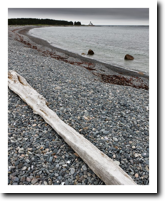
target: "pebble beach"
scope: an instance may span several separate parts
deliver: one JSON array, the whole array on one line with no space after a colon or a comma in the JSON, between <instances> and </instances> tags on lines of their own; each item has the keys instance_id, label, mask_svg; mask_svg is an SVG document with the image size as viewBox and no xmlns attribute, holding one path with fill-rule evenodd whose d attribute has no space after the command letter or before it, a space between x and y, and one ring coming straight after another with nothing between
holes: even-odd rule
<instances>
[{"instance_id":1,"label":"pebble beach","mask_svg":"<svg viewBox=\"0 0 165 201\"><path fill-rule=\"evenodd\" d=\"M24 27L14 26L10 26L8 32L9 36L8 41L8 70L14 70L26 79L29 84L39 93L45 97L48 103L49 108L56 112L60 119L72 127L108 156L128 174L139 185L149 185L149 90L103 82L96 74L100 73L109 74L118 74L105 66L96 62L94 67L97 71L97 73L85 67L78 65L81 59L73 56L68 58L67 62L62 60L50 57L49 54L43 54L43 51L52 51L52 47L42 45L46 42L38 44L32 38L25 35L21 35L27 43L19 41L18 31L24 29ZM17 95L8 88L8 185L106 185L93 172L85 163L65 142L39 115L34 114L31 108ZM54 51L62 57L66 57L65 52L61 52L56 49ZM33 48L29 47L28 42L38 48ZM144 84L148 82L146 78L142 77ZM42 48L42 52L37 50Z\"/></svg>"}]
</instances>

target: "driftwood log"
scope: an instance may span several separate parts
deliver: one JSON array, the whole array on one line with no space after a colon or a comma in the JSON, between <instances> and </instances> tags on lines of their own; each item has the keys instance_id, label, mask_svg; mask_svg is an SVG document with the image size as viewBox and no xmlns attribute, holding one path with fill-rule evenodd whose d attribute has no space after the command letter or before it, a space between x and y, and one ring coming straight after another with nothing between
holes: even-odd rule
<instances>
[{"instance_id":1,"label":"driftwood log","mask_svg":"<svg viewBox=\"0 0 165 201\"><path fill-rule=\"evenodd\" d=\"M14 92L21 97L21 99L27 103L33 110L34 113L39 115L59 134L65 141L82 159L92 170L106 185L137 185L128 174L122 170L119 166L114 163L112 159L111 159L85 138L71 127L65 123L57 116L55 112L48 108L47 105L46 99L30 86L24 78L14 71L8 71L8 80L9 88Z\"/></svg>"}]
</instances>

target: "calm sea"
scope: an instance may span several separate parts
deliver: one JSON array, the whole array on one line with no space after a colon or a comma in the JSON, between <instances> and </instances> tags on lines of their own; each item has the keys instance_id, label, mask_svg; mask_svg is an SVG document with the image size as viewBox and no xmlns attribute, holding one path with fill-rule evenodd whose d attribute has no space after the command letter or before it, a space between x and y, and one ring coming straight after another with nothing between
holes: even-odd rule
<instances>
[{"instance_id":1,"label":"calm sea","mask_svg":"<svg viewBox=\"0 0 165 201\"><path fill-rule=\"evenodd\" d=\"M87 53L90 48L96 53L92 56L85 55L85 57L89 57L99 61L132 70L146 72L144 73L149 74L149 26L103 26L85 27L87 26L76 27L72 27L55 27L35 28L30 30L29 33L34 36L48 41L52 45L78 54ZM124 60L124 56L127 54L134 56L134 60L130 61Z\"/></svg>"}]
</instances>

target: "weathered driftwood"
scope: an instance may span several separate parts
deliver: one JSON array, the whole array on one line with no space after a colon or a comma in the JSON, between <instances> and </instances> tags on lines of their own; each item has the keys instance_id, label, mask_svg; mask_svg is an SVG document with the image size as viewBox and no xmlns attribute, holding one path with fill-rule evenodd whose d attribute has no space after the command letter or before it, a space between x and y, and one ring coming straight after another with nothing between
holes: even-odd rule
<instances>
[{"instance_id":1,"label":"weathered driftwood","mask_svg":"<svg viewBox=\"0 0 165 201\"><path fill-rule=\"evenodd\" d=\"M136 183L132 180L130 176L128 175L106 155L102 152L90 142L77 132L71 127L65 123L57 116L55 112L48 108L47 105L46 99L30 86L25 79L14 71L9 71L8 76L8 80L9 88L17 94L32 108L34 113L39 115L59 134L65 141L83 160L93 171L98 177L108 185L136 185Z\"/></svg>"}]
</instances>

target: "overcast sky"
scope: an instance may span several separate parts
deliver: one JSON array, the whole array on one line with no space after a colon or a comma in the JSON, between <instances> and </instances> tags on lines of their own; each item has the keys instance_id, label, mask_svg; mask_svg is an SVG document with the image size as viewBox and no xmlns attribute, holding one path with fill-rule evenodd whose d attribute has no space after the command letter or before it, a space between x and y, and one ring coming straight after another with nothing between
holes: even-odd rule
<instances>
[{"instance_id":1,"label":"overcast sky","mask_svg":"<svg viewBox=\"0 0 165 201\"><path fill-rule=\"evenodd\" d=\"M90 21L95 25L149 25L149 9L147 8L9 8L8 11L8 18L45 18L61 20L73 21L80 21L82 25L83 24L87 25Z\"/></svg>"}]
</instances>

